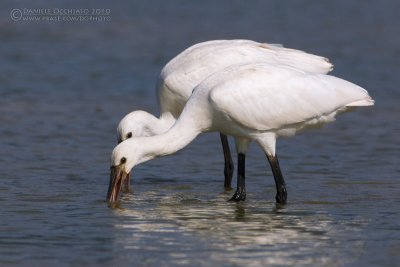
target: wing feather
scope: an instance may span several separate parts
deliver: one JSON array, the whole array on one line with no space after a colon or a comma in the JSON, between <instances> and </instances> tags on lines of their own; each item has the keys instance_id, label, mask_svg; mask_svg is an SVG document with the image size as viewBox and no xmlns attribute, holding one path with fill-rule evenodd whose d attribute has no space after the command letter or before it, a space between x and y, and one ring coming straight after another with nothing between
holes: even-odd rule
<instances>
[{"instance_id":1,"label":"wing feather","mask_svg":"<svg viewBox=\"0 0 400 267\"><path fill-rule=\"evenodd\" d=\"M292 68L280 67L263 64L256 65L252 64L239 67L235 67L215 75L207 82L212 88L209 93L209 99L214 109L224 114L237 123L248 128L263 131L284 128L290 125L307 123L312 120L322 118L344 108L348 105L360 101L367 101L371 99L366 90L356 85L336 77L323 74L303 72Z\"/></svg>"},{"instance_id":2,"label":"wing feather","mask_svg":"<svg viewBox=\"0 0 400 267\"><path fill-rule=\"evenodd\" d=\"M333 65L326 58L294 49L290 49L274 45L247 40L216 40L197 44L185 50L169 62L163 69L159 78L172 90L176 90L179 95L184 95L189 97L193 88L206 78L214 73L232 65L262 62L270 64L278 64L291 66L308 72L327 73L333 69Z\"/></svg>"}]
</instances>

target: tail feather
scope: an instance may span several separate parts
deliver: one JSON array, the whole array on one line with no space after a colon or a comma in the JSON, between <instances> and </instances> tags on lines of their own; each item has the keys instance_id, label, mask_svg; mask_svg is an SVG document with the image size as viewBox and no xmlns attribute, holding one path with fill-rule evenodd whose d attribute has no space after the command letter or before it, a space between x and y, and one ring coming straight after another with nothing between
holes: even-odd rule
<instances>
[{"instance_id":1,"label":"tail feather","mask_svg":"<svg viewBox=\"0 0 400 267\"><path fill-rule=\"evenodd\" d=\"M346 107L350 107L363 106L373 106L375 102L369 95L368 98L352 102L346 105Z\"/></svg>"}]
</instances>

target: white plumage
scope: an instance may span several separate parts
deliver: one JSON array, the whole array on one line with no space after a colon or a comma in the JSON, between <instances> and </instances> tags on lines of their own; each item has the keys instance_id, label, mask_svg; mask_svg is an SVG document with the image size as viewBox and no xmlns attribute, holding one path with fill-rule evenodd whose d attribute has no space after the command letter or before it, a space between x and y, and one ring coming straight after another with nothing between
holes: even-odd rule
<instances>
[{"instance_id":1,"label":"white plumage","mask_svg":"<svg viewBox=\"0 0 400 267\"><path fill-rule=\"evenodd\" d=\"M161 73L157 83L157 94L161 113L159 119L148 113L143 111L135 111L125 116L118 125L118 137L122 141L128 138L128 134L131 136L149 136L162 133L169 129L179 116L191 94L192 94L193 88L210 75L232 65L262 62L267 63L291 66L305 71L319 73L328 73L334 66L325 58L297 50L284 48L276 45L272 45L246 40L216 40L200 43L192 46L182 52L165 65Z\"/></svg>"},{"instance_id":2,"label":"white plumage","mask_svg":"<svg viewBox=\"0 0 400 267\"><path fill-rule=\"evenodd\" d=\"M360 87L344 80L329 75L309 73L297 69L286 67L279 67L263 64L252 64L241 66L234 66L208 79L195 90L209 91L207 96L212 104L211 106L219 112L228 116L231 121L241 126L262 132L267 131L273 131L280 135L287 135L280 130L290 130L297 131L306 126L328 122L334 119L336 112L343 111L350 106L370 105L373 103L369 97L367 91Z\"/></svg>"},{"instance_id":3,"label":"white plumage","mask_svg":"<svg viewBox=\"0 0 400 267\"><path fill-rule=\"evenodd\" d=\"M157 95L161 113L159 118L143 111L135 111L125 116L118 125L118 139L122 141L130 137L149 136L160 134L168 130L175 122L181 113L194 88L207 77L230 66L235 65L254 63L260 62L275 65L289 66L312 73L327 73L333 68L332 64L325 58L307 53L298 50L283 48L282 46L256 42L248 40L218 40L200 43L190 47L175 57L163 68L157 83ZM233 170L233 164L231 159L229 146L225 135L221 135L225 161L225 187L230 187ZM233 98L236 93L231 92L229 93Z\"/></svg>"},{"instance_id":4,"label":"white plumage","mask_svg":"<svg viewBox=\"0 0 400 267\"><path fill-rule=\"evenodd\" d=\"M193 89L197 85L210 75L232 65L254 63L258 62L291 66L305 71L319 73L328 73L333 67L331 63L325 58L300 51L248 40L218 40L197 44L185 50L169 62L162 70L158 83L158 97L161 111L161 115L169 111L176 118L179 116L191 94Z\"/></svg>"},{"instance_id":5,"label":"white plumage","mask_svg":"<svg viewBox=\"0 0 400 267\"><path fill-rule=\"evenodd\" d=\"M196 86L176 123L166 132L157 136L132 138L118 145L113 151L111 159L111 165L121 173L128 174L134 166L158 156L171 154L184 147L202 132L218 131L235 137L239 155L238 179L238 186L232 200L245 200L244 179L244 155L250 142L255 141L261 146L267 156L273 171L277 189L277 203L286 203L286 188L276 155L275 148L276 139L280 136L294 135L298 131L332 121L337 113L345 111L354 106L369 106L374 104L367 91L356 85L338 78L324 74L307 72L291 66L265 63L234 65L213 74ZM112 179L123 179L124 175L113 175ZM115 194L109 193L109 200L115 200Z\"/></svg>"}]
</instances>

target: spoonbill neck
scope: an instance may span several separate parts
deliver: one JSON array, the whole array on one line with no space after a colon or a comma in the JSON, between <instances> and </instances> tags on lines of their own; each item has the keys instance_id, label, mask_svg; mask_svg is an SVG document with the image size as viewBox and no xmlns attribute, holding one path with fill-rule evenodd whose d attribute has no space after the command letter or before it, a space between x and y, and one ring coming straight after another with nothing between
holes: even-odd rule
<instances>
[{"instance_id":1,"label":"spoonbill neck","mask_svg":"<svg viewBox=\"0 0 400 267\"><path fill-rule=\"evenodd\" d=\"M188 145L190 142L194 140L201 131L196 127L191 124L187 124L179 120L170 128L170 129L163 133L154 136L134 138L132 141L133 147L129 150L133 153L138 153L138 160L136 165L160 156L163 156L172 154ZM128 140L125 142L129 142L132 140Z\"/></svg>"},{"instance_id":2,"label":"spoonbill neck","mask_svg":"<svg viewBox=\"0 0 400 267\"><path fill-rule=\"evenodd\" d=\"M170 129L174 124L176 121L176 119L171 113L167 112L162 114L161 115L158 120L152 127L152 131L154 135L158 135L164 133Z\"/></svg>"}]
</instances>

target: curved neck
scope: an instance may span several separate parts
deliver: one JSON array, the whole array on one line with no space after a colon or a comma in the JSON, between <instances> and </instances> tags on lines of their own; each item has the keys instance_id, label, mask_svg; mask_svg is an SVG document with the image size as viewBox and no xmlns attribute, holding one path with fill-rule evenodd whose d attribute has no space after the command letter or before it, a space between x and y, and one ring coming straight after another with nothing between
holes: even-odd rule
<instances>
[{"instance_id":1,"label":"curved neck","mask_svg":"<svg viewBox=\"0 0 400 267\"><path fill-rule=\"evenodd\" d=\"M200 132L200 130L196 127L195 123L189 123L178 120L169 130L164 133L157 135L146 137L136 138L137 142L142 145L140 145L140 153L137 164L139 164L152 159L159 156L169 155L183 148L188 145L191 141L195 139Z\"/></svg>"},{"instance_id":2,"label":"curved neck","mask_svg":"<svg viewBox=\"0 0 400 267\"><path fill-rule=\"evenodd\" d=\"M157 129L153 128L153 131L154 135L158 135L164 133L172 127L176 121L176 119L171 113L167 112L168 113L163 113L158 120L157 125Z\"/></svg>"},{"instance_id":3,"label":"curved neck","mask_svg":"<svg viewBox=\"0 0 400 267\"><path fill-rule=\"evenodd\" d=\"M153 115L148 113L144 113L143 115L142 113L141 123L143 126L141 132L138 136L150 136L162 134L172 127L176 120L170 113L166 113L161 115L159 119ZM131 123L131 128L134 128L133 122L129 122Z\"/></svg>"}]
</instances>

